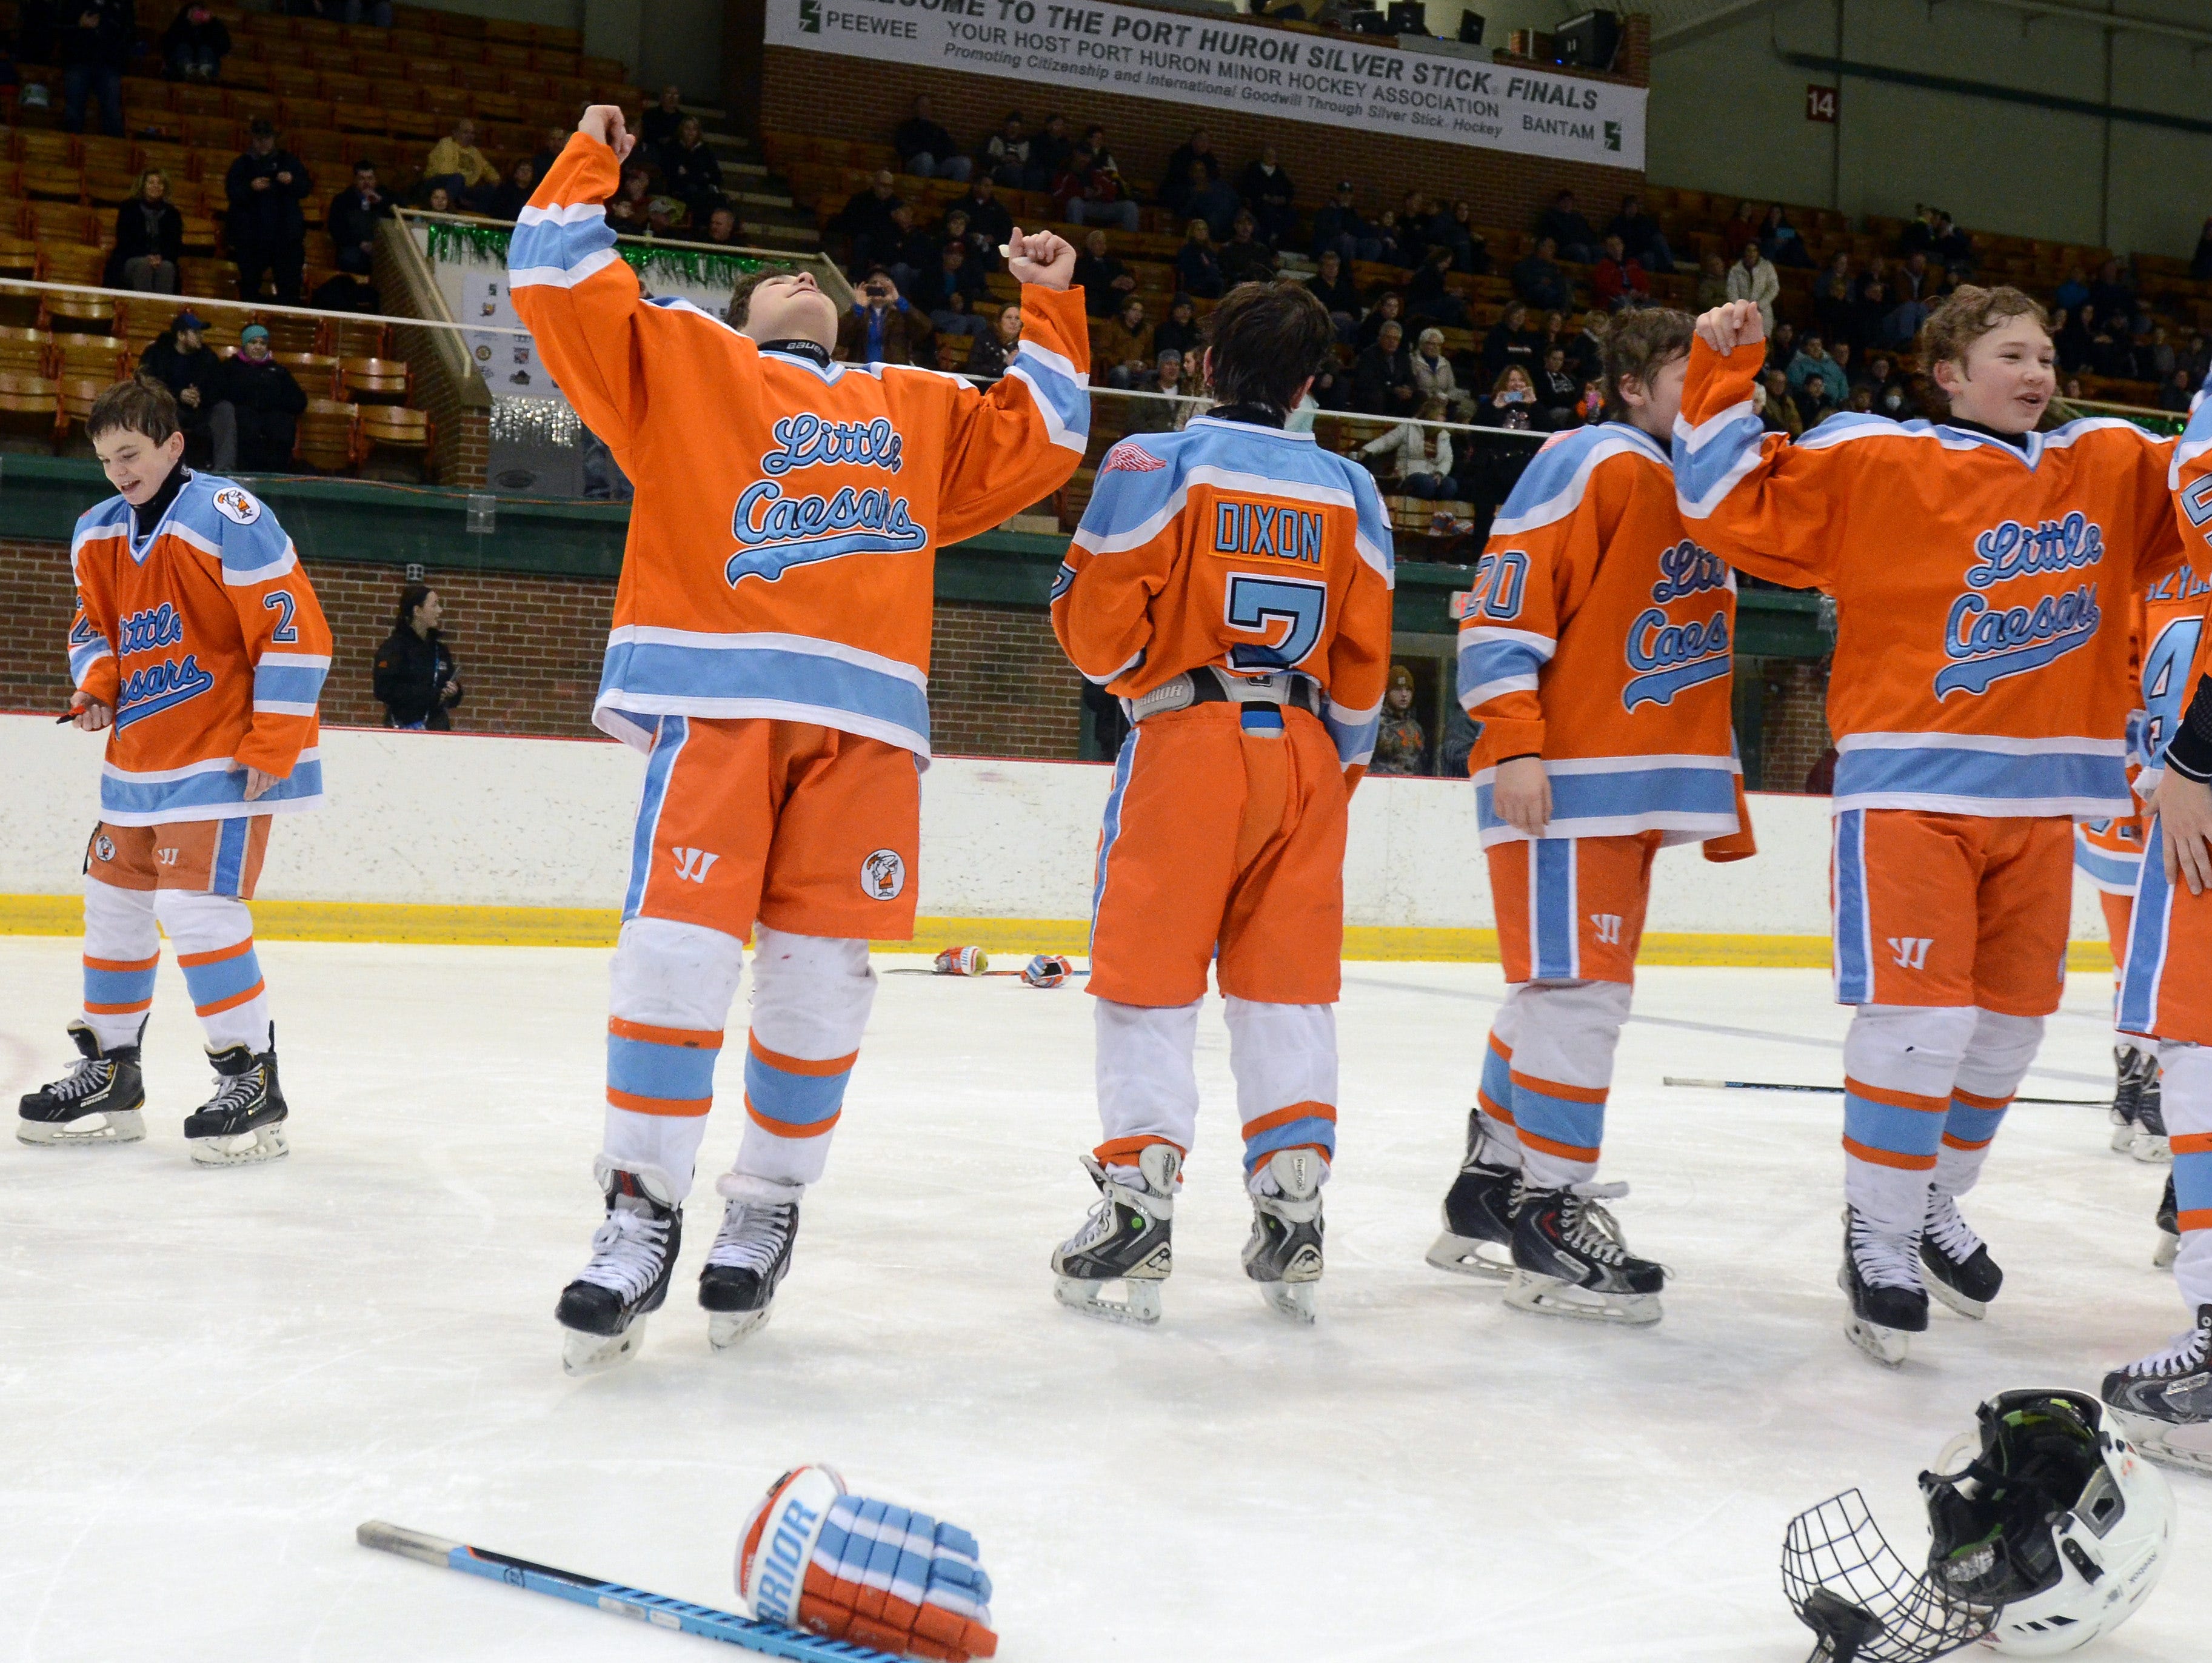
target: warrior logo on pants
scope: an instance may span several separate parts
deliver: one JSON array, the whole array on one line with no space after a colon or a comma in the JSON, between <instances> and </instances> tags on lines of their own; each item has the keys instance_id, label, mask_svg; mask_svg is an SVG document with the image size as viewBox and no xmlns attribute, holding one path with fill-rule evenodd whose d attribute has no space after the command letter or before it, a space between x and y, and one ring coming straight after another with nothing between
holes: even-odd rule
<instances>
[{"instance_id":1,"label":"warrior logo on pants","mask_svg":"<svg viewBox=\"0 0 2212 1663\"><path fill-rule=\"evenodd\" d=\"M875 900L894 899L902 892L906 874L902 857L894 850L880 849L868 855L862 865L860 880L864 892Z\"/></svg>"}]
</instances>

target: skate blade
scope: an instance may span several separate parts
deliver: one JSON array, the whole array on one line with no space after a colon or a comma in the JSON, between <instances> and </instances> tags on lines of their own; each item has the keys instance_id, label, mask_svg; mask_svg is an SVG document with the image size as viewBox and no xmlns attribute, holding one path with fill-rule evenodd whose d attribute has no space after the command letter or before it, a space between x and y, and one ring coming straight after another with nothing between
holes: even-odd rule
<instances>
[{"instance_id":1,"label":"skate blade","mask_svg":"<svg viewBox=\"0 0 2212 1663\"><path fill-rule=\"evenodd\" d=\"M1104 1298L1102 1290L1110 1284L1105 1282L1084 1280L1063 1276L1055 1277L1054 1298L1066 1307L1099 1319L1133 1325L1150 1327L1158 1325L1162 1313L1158 1281L1142 1279L1125 1282L1126 1302L1116 1302Z\"/></svg>"},{"instance_id":2,"label":"skate blade","mask_svg":"<svg viewBox=\"0 0 2212 1663\"><path fill-rule=\"evenodd\" d=\"M2156 1463L2212 1476L2212 1422L2179 1426L2107 1404L2105 1410L2143 1456Z\"/></svg>"},{"instance_id":3,"label":"skate blade","mask_svg":"<svg viewBox=\"0 0 2212 1663\"><path fill-rule=\"evenodd\" d=\"M289 1154L289 1141L280 1124L268 1125L230 1136L188 1140L191 1160L197 1164L207 1167L231 1167L261 1163L281 1159Z\"/></svg>"},{"instance_id":4,"label":"skate blade","mask_svg":"<svg viewBox=\"0 0 2212 1663\"><path fill-rule=\"evenodd\" d=\"M2161 1164L2170 1162L2172 1158L2168 1137L2138 1132L2132 1139L2129 1150L2136 1160L2148 1164Z\"/></svg>"},{"instance_id":5,"label":"skate blade","mask_svg":"<svg viewBox=\"0 0 2212 1663\"><path fill-rule=\"evenodd\" d=\"M605 1336L565 1329L562 1366L565 1374L575 1379L608 1372L631 1360L641 1348L646 1325L645 1316L635 1317L627 1330L619 1335Z\"/></svg>"},{"instance_id":6,"label":"skate blade","mask_svg":"<svg viewBox=\"0 0 2212 1663\"><path fill-rule=\"evenodd\" d=\"M2153 1267L2170 1270L2175 1263L2180 1241L2179 1235L2161 1231L2151 1260Z\"/></svg>"},{"instance_id":7,"label":"skate blade","mask_svg":"<svg viewBox=\"0 0 2212 1663\"><path fill-rule=\"evenodd\" d=\"M1257 1284L1269 1308L1287 1319L1302 1325L1314 1325L1317 1313L1317 1282L1311 1281L1261 1282Z\"/></svg>"},{"instance_id":8,"label":"skate blade","mask_svg":"<svg viewBox=\"0 0 2212 1663\"><path fill-rule=\"evenodd\" d=\"M2115 1122L2109 1142L2111 1152L2124 1154L2130 1153L2137 1135L2135 1123L2129 1121Z\"/></svg>"},{"instance_id":9,"label":"skate blade","mask_svg":"<svg viewBox=\"0 0 2212 1663\"><path fill-rule=\"evenodd\" d=\"M766 1325L772 1313L773 1304L756 1311L710 1313L708 1336L711 1348L717 1353L732 1349L746 1337Z\"/></svg>"},{"instance_id":10,"label":"skate blade","mask_svg":"<svg viewBox=\"0 0 2212 1663\"><path fill-rule=\"evenodd\" d=\"M138 1110L104 1112L98 1125L88 1125L82 1122L58 1124L18 1119L17 1139L26 1145L46 1148L127 1143L141 1141L144 1136L143 1116Z\"/></svg>"},{"instance_id":11,"label":"skate blade","mask_svg":"<svg viewBox=\"0 0 2212 1663\"><path fill-rule=\"evenodd\" d=\"M1854 1345L1886 1367L1899 1368L1906 1360L1911 1336L1908 1331L1881 1326L1854 1316L1847 1319L1845 1334Z\"/></svg>"},{"instance_id":12,"label":"skate blade","mask_svg":"<svg viewBox=\"0 0 2212 1663\"><path fill-rule=\"evenodd\" d=\"M1658 1294L1611 1294L1582 1288L1558 1279L1524 1270L1516 1270L1504 1301L1514 1309L1534 1313L1623 1325L1650 1325L1661 1321L1663 1313Z\"/></svg>"},{"instance_id":13,"label":"skate blade","mask_svg":"<svg viewBox=\"0 0 2212 1663\"><path fill-rule=\"evenodd\" d=\"M1970 1319L1979 1321L1985 1318L1989 1307L1988 1301L1977 1301L1949 1287L1939 1277L1930 1274L1924 1278L1924 1286L1930 1295L1952 1310Z\"/></svg>"},{"instance_id":14,"label":"skate blade","mask_svg":"<svg viewBox=\"0 0 2212 1663\"><path fill-rule=\"evenodd\" d=\"M1426 1252L1425 1262L1435 1268L1481 1280L1499 1282L1509 1282L1516 1273L1509 1246L1481 1239L1461 1237L1448 1231L1440 1234Z\"/></svg>"}]
</instances>

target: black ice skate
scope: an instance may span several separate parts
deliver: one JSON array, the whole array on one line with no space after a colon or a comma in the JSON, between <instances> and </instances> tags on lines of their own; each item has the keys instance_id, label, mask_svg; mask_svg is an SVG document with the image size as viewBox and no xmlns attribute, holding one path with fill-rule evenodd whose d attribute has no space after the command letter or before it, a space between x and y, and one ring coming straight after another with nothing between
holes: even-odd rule
<instances>
[{"instance_id":1,"label":"black ice skate","mask_svg":"<svg viewBox=\"0 0 2212 1663\"><path fill-rule=\"evenodd\" d=\"M1954 1198L1931 1189L1918 1249L1921 1262L1928 1275L1927 1291L1961 1315L1980 1320L2002 1287L2004 1274L1990 1256L1986 1246L1960 1215Z\"/></svg>"},{"instance_id":2,"label":"black ice skate","mask_svg":"<svg viewBox=\"0 0 2212 1663\"><path fill-rule=\"evenodd\" d=\"M1495 1282L1510 1281L1515 1273L1512 1254L1512 1198L1519 1168L1491 1161L1479 1110L1470 1110L1467 1154L1443 1203L1443 1229L1425 1253L1426 1263L1442 1270Z\"/></svg>"},{"instance_id":3,"label":"black ice skate","mask_svg":"<svg viewBox=\"0 0 2212 1663\"><path fill-rule=\"evenodd\" d=\"M208 1057L220 1081L216 1094L185 1121L184 1132L195 1163L219 1167L258 1163L283 1158L289 1152L283 1125L289 1111L280 1088L272 1027L269 1050L257 1054L242 1043L218 1051L209 1047Z\"/></svg>"},{"instance_id":4,"label":"black ice skate","mask_svg":"<svg viewBox=\"0 0 2212 1663\"><path fill-rule=\"evenodd\" d=\"M21 1099L17 1136L24 1143L48 1147L135 1142L143 1138L143 1111L144 1103L138 1044L103 1051L91 1029L82 1021L72 1021L67 1029L82 1057L68 1075Z\"/></svg>"},{"instance_id":5,"label":"black ice skate","mask_svg":"<svg viewBox=\"0 0 2212 1663\"><path fill-rule=\"evenodd\" d=\"M1327 1169L1322 1157L1314 1149L1300 1148L1276 1152L1262 1168L1264 1192L1254 1194L1254 1228L1242 1255L1246 1275L1258 1285L1272 1309L1295 1321L1310 1324L1315 1319L1315 1292L1323 1271L1322 1239L1325 1227L1319 1186Z\"/></svg>"},{"instance_id":6,"label":"black ice skate","mask_svg":"<svg viewBox=\"0 0 2212 1663\"><path fill-rule=\"evenodd\" d=\"M798 1190L793 1186L793 1200L777 1202L731 1198L726 1201L725 1217L700 1276L698 1297L701 1306L710 1313L709 1339L715 1351L727 1349L769 1320L777 1288L789 1269L799 1220Z\"/></svg>"},{"instance_id":7,"label":"black ice skate","mask_svg":"<svg viewBox=\"0 0 2212 1663\"><path fill-rule=\"evenodd\" d=\"M1152 1144L1140 1151L1134 1182L1109 1175L1092 1155L1083 1156L1083 1163L1102 1193L1082 1229L1056 1249L1051 1257L1055 1298L1067 1307L1105 1319L1152 1326L1160 1318L1159 1285L1171 1272L1171 1219L1181 1155L1171 1145ZM1124 1301L1116 1302L1103 1296L1105 1285L1117 1280L1124 1285Z\"/></svg>"},{"instance_id":8,"label":"black ice skate","mask_svg":"<svg viewBox=\"0 0 2212 1663\"><path fill-rule=\"evenodd\" d=\"M2159 1235L2154 1252L2153 1264L2158 1268L2171 1268L2177 1258L2180 1239L2178 1203L2174 1179L2169 1173L2155 1215L2155 1222Z\"/></svg>"},{"instance_id":9,"label":"black ice skate","mask_svg":"<svg viewBox=\"0 0 2212 1663\"><path fill-rule=\"evenodd\" d=\"M568 1333L563 1347L563 1369L572 1376L598 1373L630 1359L642 1343L647 1317L663 1304L680 1246L682 1213L655 1179L606 1166L602 1156L598 1174L605 1191L606 1217L592 1239L592 1258L580 1275L562 1291L556 1319Z\"/></svg>"},{"instance_id":10,"label":"black ice skate","mask_svg":"<svg viewBox=\"0 0 2212 1663\"><path fill-rule=\"evenodd\" d=\"M2157 1353L2107 1374L2100 1394L2119 1425L2145 1454L2155 1460L2212 1475L2212 1303L2199 1307L2193 1327Z\"/></svg>"},{"instance_id":11,"label":"black ice skate","mask_svg":"<svg viewBox=\"0 0 2212 1663\"><path fill-rule=\"evenodd\" d=\"M2145 1084L2155 1075L2157 1066L2155 1051L2125 1044L2113 1047L2117 1085L2110 1112L2112 1128L2109 1147L2116 1153L2130 1153L2137 1130L2140 1101Z\"/></svg>"},{"instance_id":12,"label":"black ice skate","mask_svg":"<svg viewBox=\"0 0 2212 1663\"><path fill-rule=\"evenodd\" d=\"M1925 1331L1928 1325L1928 1302L1914 1237L1881 1234L1848 1207L1844 1215L1846 1234L1838 1284L1850 1298L1850 1312L1845 1332L1853 1343L1886 1365L1896 1367L1905 1359L1911 1334Z\"/></svg>"},{"instance_id":13,"label":"black ice skate","mask_svg":"<svg viewBox=\"0 0 2212 1663\"><path fill-rule=\"evenodd\" d=\"M1505 1302L1527 1312L1636 1325L1656 1323L1663 1314L1658 1296L1667 1279L1663 1267L1629 1253L1617 1221L1599 1202L1626 1194L1626 1185L1582 1185L1558 1190L1534 1190L1524 1184L1516 1190L1512 1248L1516 1270Z\"/></svg>"},{"instance_id":14,"label":"black ice skate","mask_svg":"<svg viewBox=\"0 0 2212 1663\"><path fill-rule=\"evenodd\" d=\"M2146 1163L2161 1163L2172 1160L2170 1145L2162 1112L2162 1081L2154 1057L2144 1080L2136 1105L2136 1124L2130 1150L2135 1159Z\"/></svg>"}]
</instances>

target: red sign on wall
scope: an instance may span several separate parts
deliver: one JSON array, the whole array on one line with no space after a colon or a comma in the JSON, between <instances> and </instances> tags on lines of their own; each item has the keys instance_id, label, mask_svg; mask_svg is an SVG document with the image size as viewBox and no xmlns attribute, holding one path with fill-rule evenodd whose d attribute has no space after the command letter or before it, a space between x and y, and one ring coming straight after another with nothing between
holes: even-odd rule
<instances>
[{"instance_id":1,"label":"red sign on wall","mask_svg":"<svg viewBox=\"0 0 2212 1663\"><path fill-rule=\"evenodd\" d=\"M1837 122L1838 88L1809 83L1806 89L1806 118L1810 121L1830 124Z\"/></svg>"}]
</instances>

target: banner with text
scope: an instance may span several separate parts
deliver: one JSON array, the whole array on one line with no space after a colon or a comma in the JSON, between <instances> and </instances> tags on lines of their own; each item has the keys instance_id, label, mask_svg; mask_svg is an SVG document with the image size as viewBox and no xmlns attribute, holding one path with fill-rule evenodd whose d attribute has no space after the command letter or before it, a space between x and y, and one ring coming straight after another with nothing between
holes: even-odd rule
<instances>
[{"instance_id":1,"label":"banner with text","mask_svg":"<svg viewBox=\"0 0 2212 1663\"><path fill-rule=\"evenodd\" d=\"M921 64L1056 87L1073 87L1495 149L1641 170L1644 164L1646 89L1450 56L1400 50L1346 34L1319 35L1258 24L1149 10L1092 0L768 0L766 43L903 65Z\"/></svg>"}]
</instances>

